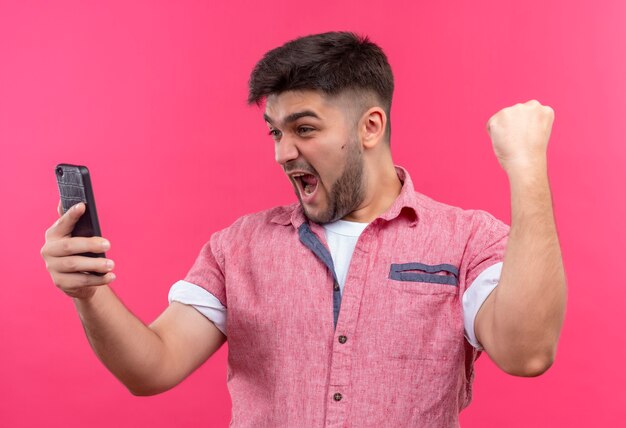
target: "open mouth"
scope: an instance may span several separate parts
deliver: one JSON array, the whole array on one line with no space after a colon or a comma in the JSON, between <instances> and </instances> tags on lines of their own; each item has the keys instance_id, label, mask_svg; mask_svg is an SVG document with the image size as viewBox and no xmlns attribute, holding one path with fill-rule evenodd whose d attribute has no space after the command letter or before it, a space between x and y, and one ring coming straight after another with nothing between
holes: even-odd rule
<instances>
[{"instance_id":1,"label":"open mouth","mask_svg":"<svg viewBox=\"0 0 626 428\"><path fill-rule=\"evenodd\" d=\"M291 176L295 183L302 198L305 199L310 200L316 192L318 185L318 178L312 174L302 173L297 173Z\"/></svg>"}]
</instances>

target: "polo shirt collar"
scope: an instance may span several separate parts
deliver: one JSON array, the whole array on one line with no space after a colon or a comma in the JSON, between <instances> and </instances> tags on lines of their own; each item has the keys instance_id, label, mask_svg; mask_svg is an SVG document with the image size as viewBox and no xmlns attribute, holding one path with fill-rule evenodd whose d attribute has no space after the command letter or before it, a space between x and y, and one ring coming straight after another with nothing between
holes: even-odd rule
<instances>
[{"instance_id":1,"label":"polo shirt collar","mask_svg":"<svg viewBox=\"0 0 626 428\"><path fill-rule=\"evenodd\" d=\"M412 181L408 172L403 167L396 165L395 167L398 177L403 184L399 195L389 209L377 218L390 221L398 217L402 213L406 213L409 217L410 221L409 225L413 228L416 224L419 216L418 207L419 207L417 197Z\"/></svg>"},{"instance_id":2,"label":"polo shirt collar","mask_svg":"<svg viewBox=\"0 0 626 428\"><path fill-rule=\"evenodd\" d=\"M407 171L401 166L396 165L395 167L398 177L403 184L399 195L389 209L377 218L383 220L390 221L405 213L408 215L410 221L409 226L415 226L419 217L418 210L418 202L411 178ZM276 224L287 225L291 224L297 229L307 220L302 208L301 204L298 202L287 207L283 211L271 218L271 222Z\"/></svg>"}]
</instances>

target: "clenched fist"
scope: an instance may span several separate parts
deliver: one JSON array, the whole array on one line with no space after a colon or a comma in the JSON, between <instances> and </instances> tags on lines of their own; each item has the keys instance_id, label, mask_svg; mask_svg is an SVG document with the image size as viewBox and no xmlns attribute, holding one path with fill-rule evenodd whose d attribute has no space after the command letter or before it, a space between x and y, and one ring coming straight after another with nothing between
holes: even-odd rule
<instances>
[{"instance_id":1,"label":"clenched fist","mask_svg":"<svg viewBox=\"0 0 626 428\"><path fill-rule=\"evenodd\" d=\"M554 119L554 111L551 107L542 105L535 99L530 101L505 108L499 111L488 120L486 127L492 141L494 151L501 165L508 174L518 168L527 168L545 164L546 160L547 147Z\"/></svg>"}]
</instances>

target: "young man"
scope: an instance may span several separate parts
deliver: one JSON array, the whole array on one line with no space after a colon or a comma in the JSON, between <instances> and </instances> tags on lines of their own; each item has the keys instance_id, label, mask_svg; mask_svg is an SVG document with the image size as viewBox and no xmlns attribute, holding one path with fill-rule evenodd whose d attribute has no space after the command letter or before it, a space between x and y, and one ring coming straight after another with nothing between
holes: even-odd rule
<instances>
[{"instance_id":1,"label":"young man","mask_svg":"<svg viewBox=\"0 0 626 428\"><path fill-rule=\"evenodd\" d=\"M83 251L103 252L110 247L104 238L70 238L71 229L84 210L84 204L71 209L48 230L42 253L55 284L73 298L91 344L102 361L135 395L155 394L172 388L213 354L229 338L228 384L233 403L232 426L398 426L458 427L458 412L470 403L474 361L483 349L506 372L524 377L542 374L552 363L564 314L566 289L547 176L546 150L553 119L553 110L534 101L503 109L490 119L487 126L498 159L511 183L512 219L511 228L482 210L466 210L439 203L414 190L408 171L393 164L390 148L390 110L394 81L386 57L377 45L350 33L328 33L299 38L267 53L251 74L249 103L265 104L264 119L275 142L275 158L293 185L299 202L243 217L210 238L184 280L174 284L169 294L170 306L148 327L129 313L107 285L113 280L113 261L76 256ZM101 277L81 273L87 270L107 273Z\"/></svg>"}]
</instances>

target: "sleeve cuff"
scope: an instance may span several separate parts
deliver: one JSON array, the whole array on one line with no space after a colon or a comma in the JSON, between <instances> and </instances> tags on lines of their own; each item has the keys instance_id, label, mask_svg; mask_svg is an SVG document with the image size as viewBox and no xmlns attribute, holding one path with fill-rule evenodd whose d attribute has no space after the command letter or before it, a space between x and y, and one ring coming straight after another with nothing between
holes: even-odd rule
<instances>
[{"instance_id":1,"label":"sleeve cuff","mask_svg":"<svg viewBox=\"0 0 626 428\"><path fill-rule=\"evenodd\" d=\"M227 310L214 295L198 285L182 280L173 284L168 294L168 299L169 303L175 301L192 306L215 324L216 327L226 336L226 316Z\"/></svg>"},{"instance_id":2,"label":"sleeve cuff","mask_svg":"<svg viewBox=\"0 0 626 428\"><path fill-rule=\"evenodd\" d=\"M474 326L476 315L487 298L495 288L499 281L503 262L499 262L483 270L464 293L462 298L463 306L464 322L465 336L470 344L478 350L484 350L476 338Z\"/></svg>"}]
</instances>

